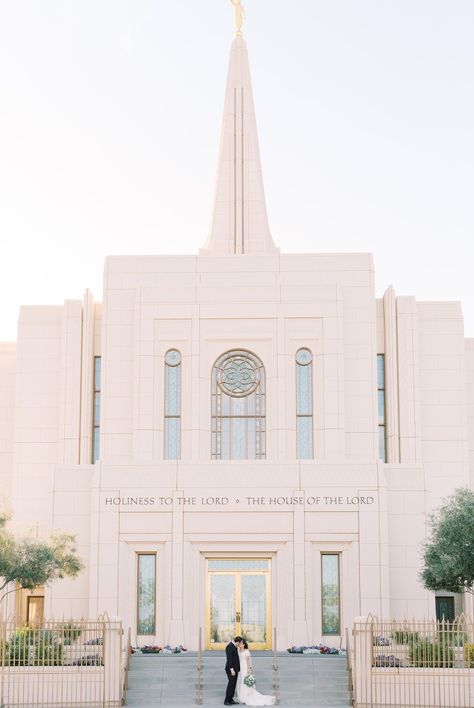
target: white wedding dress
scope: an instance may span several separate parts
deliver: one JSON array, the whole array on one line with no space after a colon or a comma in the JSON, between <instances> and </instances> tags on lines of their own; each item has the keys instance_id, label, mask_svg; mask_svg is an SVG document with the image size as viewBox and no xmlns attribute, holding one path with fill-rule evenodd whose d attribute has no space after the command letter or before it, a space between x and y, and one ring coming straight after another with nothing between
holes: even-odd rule
<instances>
[{"instance_id":1,"label":"white wedding dress","mask_svg":"<svg viewBox=\"0 0 474 708\"><path fill-rule=\"evenodd\" d=\"M250 652L247 648L239 652L240 669L238 677L237 688L237 695L239 703L251 706L266 706L275 704L275 697L261 694L257 691L255 685L251 687L246 686L243 679L248 675L251 662L251 657Z\"/></svg>"}]
</instances>

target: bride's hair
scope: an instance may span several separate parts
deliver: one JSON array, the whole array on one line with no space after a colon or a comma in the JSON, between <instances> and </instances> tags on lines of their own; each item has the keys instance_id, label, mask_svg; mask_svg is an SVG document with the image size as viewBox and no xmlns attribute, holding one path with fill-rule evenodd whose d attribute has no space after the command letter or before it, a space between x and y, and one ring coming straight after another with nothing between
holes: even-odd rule
<instances>
[{"instance_id":1,"label":"bride's hair","mask_svg":"<svg viewBox=\"0 0 474 708\"><path fill-rule=\"evenodd\" d=\"M244 641L243 644L244 649L248 649L248 643Z\"/></svg>"}]
</instances>

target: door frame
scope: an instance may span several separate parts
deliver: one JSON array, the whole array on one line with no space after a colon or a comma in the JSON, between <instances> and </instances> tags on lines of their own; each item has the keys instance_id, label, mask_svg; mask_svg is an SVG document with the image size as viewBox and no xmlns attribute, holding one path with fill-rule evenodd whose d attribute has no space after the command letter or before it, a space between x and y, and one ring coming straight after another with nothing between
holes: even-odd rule
<instances>
[{"instance_id":1,"label":"door frame","mask_svg":"<svg viewBox=\"0 0 474 708\"><path fill-rule=\"evenodd\" d=\"M247 557L237 556L206 557L206 581L205 604L205 646L206 650L222 650L226 647L226 642L215 643L210 641L211 625L211 595L210 591L211 581L211 576L218 575L222 575L227 576L232 574L235 578L236 598L236 609L241 597L241 587L240 578L238 581L236 576L249 575L260 575L266 578L265 592L266 606L265 611L266 631L267 641L264 643L249 643L249 647L253 650L271 650L272 644L271 609L272 588L271 557L266 555L261 557L251 556ZM209 570L209 562L214 560L239 561L264 560L268 560L268 570ZM236 621L235 624L235 636L239 635L241 623ZM239 609L235 612L240 614Z\"/></svg>"},{"instance_id":2,"label":"door frame","mask_svg":"<svg viewBox=\"0 0 474 708\"><path fill-rule=\"evenodd\" d=\"M26 607L26 620L27 624L31 624L30 615L30 606L33 604L32 601L37 601L41 600L41 611L39 619L36 620L36 623L40 625L44 622L44 611L45 599L44 595L28 595L26 599L27 604Z\"/></svg>"},{"instance_id":3,"label":"door frame","mask_svg":"<svg viewBox=\"0 0 474 708\"><path fill-rule=\"evenodd\" d=\"M455 611L455 595L435 595L435 607L436 617L437 621L453 622L456 616ZM452 617L439 616L441 615L439 604L440 606L440 601L449 601L447 604L451 605L452 613Z\"/></svg>"}]
</instances>

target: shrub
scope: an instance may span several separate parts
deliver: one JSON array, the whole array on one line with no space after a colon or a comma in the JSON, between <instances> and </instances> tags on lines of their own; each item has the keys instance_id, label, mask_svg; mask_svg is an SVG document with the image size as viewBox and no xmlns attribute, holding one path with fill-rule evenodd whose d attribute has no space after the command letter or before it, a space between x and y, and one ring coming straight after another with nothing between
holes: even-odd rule
<instances>
[{"instance_id":1,"label":"shrub","mask_svg":"<svg viewBox=\"0 0 474 708\"><path fill-rule=\"evenodd\" d=\"M395 643L399 645L409 644L413 644L419 640L419 632L407 630L403 629L404 630L395 630L391 635Z\"/></svg>"},{"instance_id":2,"label":"shrub","mask_svg":"<svg viewBox=\"0 0 474 708\"><path fill-rule=\"evenodd\" d=\"M382 636L374 636L373 641L373 645L376 646L390 646L390 640Z\"/></svg>"},{"instance_id":3,"label":"shrub","mask_svg":"<svg viewBox=\"0 0 474 708\"><path fill-rule=\"evenodd\" d=\"M454 632L452 636L452 646L457 647L461 647L467 642L467 638L466 633L462 632Z\"/></svg>"},{"instance_id":4,"label":"shrub","mask_svg":"<svg viewBox=\"0 0 474 708\"><path fill-rule=\"evenodd\" d=\"M464 654L465 664L467 668L474 668L474 643L464 643Z\"/></svg>"},{"instance_id":5,"label":"shrub","mask_svg":"<svg viewBox=\"0 0 474 708\"><path fill-rule=\"evenodd\" d=\"M142 654L157 654L161 652L162 651L162 647L155 645L146 645L142 647L141 646L141 650Z\"/></svg>"},{"instance_id":6,"label":"shrub","mask_svg":"<svg viewBox=\"0 0 474 708\"><path fill-rule=\"evenodd\" d=\"M103 645L103 637L96 637L91 639L90 639L83 642L83 645L93 645L91 646L99 645Z\"/></svg>"},{"instance_id":7,"label":"shrub","mask_svg":"<svg viewBox=\"0 0 474 708\"><path fill-rule=\"evenodd\" d=\"M71 622L60 625L59 632L59 638L63 640L63 645L70 645L81 635L82 631L81 626Z\"/></svg>"},{"instance_id":8,"label":"shrub","mask_svg":"<svg viewBox=\"0 0 474 708\"><path fill-rule=\"evenodd\" d=\"M92 655L83 656L80 658L73 661L72 664L74 666L103 666L103 660L101 656L97 654L90 654Z\"/></svg>"},{"instance_id":9,"label":"shrub","mask_svg":"<svg viewBox=\"0 0 474 708\"><path fill-rule=\"evenodd\" d=\"M340 654L345 653L345 650L339 649L321 644L309 646L302 645L300 646L296 645L291 647L287 649L288 653L295 654L325 654L336 655Z\"/></svg>"},{"instance_id":10,"label":"shrub","mask_svg":"<svg viewBox=\"0 0 474 708\"><path fill-rule=\"evenodd\" d=\"M399 658L392 655L377 655L374 659L373 666L377 668L399 668L403 666L403 662Z\"/></svg>"},{"instance_id":11,"label":"shrub","mask_svg":"<svg viewBox=\"0 0 474 708\"><path fill-rule=\"evenodd\" d=\"M32 634L28 628L23 628L15 632L5 644L4 655L4 664L7 666L26 666L30 664L30 646L32 642Z\"/></svg>"},{"instance_id":12,"label":"shrub","mask_svg":"<svg viewBox=\"0 0 474 708\"><path fill-rule=\"evenodd\" d=\"M57 637L53 632L46 630L32 630L27 627L16 631L5 645L4 662L6 666L53 666L62 665L62 645L58 642Z\"/></svg>"},{"instance_id":13,"label":"shrub","mask_svg":"<svg viewBox=\"0 0 474 708\"><path fill-rule=\"evenodd\" d=\"M178 645L173 647L169 645L165 645L162 650L161 650L163 654L172 654L170 653L178 654L182 652L187 652L187 649L182 645Z\"/></svg>"},{"instance_id":14,"label":"shrub","mask_svg":"<svg viewBox=\"0 0 474 708\"><path fill-rule=\"evenodd\" d=\"M58 666L62 665L62 655L63 647L59 642L46 639L40 640L35 645L36 652L34 658L34 665L45 666Z\"/></svg>"},{"instance_id":15,"label":"shrub","mask_svg":"<svg viewBox=\"0 0 474 708\"><path fill-rule=\"evenodd\" d=\"M411 664L416 667L423 668L441 668L453 666L453 651L451 646L444 642L432 642L427 639L422 639L409 645L409 659Z\"/></svg>"}]
</instances>

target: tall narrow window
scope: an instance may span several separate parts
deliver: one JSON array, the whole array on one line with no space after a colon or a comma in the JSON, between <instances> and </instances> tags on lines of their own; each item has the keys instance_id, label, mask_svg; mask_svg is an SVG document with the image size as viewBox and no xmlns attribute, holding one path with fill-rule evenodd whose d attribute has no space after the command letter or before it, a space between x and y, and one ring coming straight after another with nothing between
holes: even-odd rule
<instances>
[{"instance_id":1,"label":"tall narrow window","mask_svg":"<svg viewBox=\"0 0 474 708\"><path fill-rule=\"evenodd\" d=\"M322 603L322 635L340 635L340 554L335 554L321 553Z\"/></svg>"},{"instance_id":2,"label":"tall narrow window","mask_svg":"<svg viewBox=\"0 0 474 708\"><path fill-rule=\"evenodd\" d=\"M164 459L180 459L181 449L181 355L178 350L172 349L165 354L165 399L164 422Z\"/></svg>"},{"instance_id":3,"label":"tall narrow window","mask_svg":"<svg viewBox=\"0 0 474 708\"><path fill-rule=\"evenodd\" d=\"M99 460L100 452L100 415L101 393L101 357L97 355L94 359L93 399L93 420L92 443L92 464Z\"/></svg>"},{"instance_id":4,"label":"tall narrow window","mask_svg":"<svg viewBox=\"0 0 474 708\"><path fill-rule=\"evenodd\" d=\"M211 451L212 459L266 459L265 423L265 372L263 364L257 356L250 352L241 349L224 353L215 363L212 370L212 406Z\"/></svg>"},{"instance_id":5,"label":"tall narrow window","mask_svg":"<svg viewBox=\"0 0 474 708\"><path fill-rule=\"evenodd\" d=\"M297 459L312 459L314 455L313 450L313 371L312 362L313 358L310 350L306 348L301 348L296 353L296 413L297 435Z\"/></svg>"},{"instance_id":6,"label":"tall narrow window","mask_svg":"<svg viewBox=\"0 0 474 708\"><path fill-rule=\"evenodd\" d=\"M386 446L386 418L385 395L385 359L384 354L377 354L377 384L378 406L378 421L379 443L379 458L385 462L387 461Z\"/></svg>"},{"instance_id":7,"label":"tall narrow window","mask_svg":"<svg viewBox=\"0 0 474 708\"><path fill-rule=\"evenodd\" d=\"M137 593L138 600L137 605L137 635L154 635L156 622L156 553L137 553L138 566Z\"/></svg>"}]
</instances>

